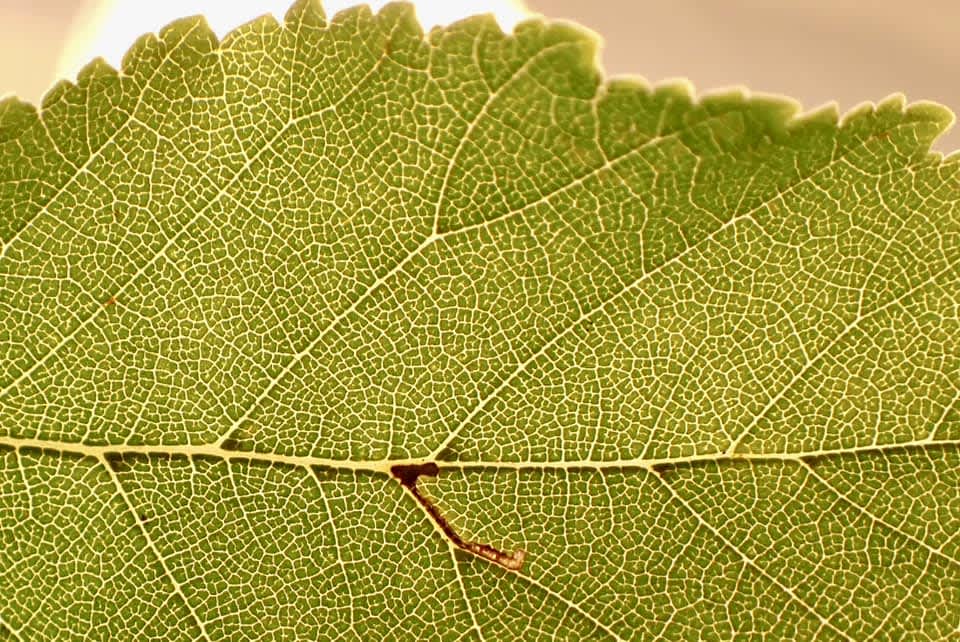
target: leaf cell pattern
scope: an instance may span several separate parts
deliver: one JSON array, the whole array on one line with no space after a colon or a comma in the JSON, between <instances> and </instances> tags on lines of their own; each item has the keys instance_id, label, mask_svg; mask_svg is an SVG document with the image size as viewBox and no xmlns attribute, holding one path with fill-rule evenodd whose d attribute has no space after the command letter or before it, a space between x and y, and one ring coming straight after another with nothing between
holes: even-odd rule
<instances>
[{"instance_id":1,"label":"leaf cell pattern","mask_svg":"<svg viewBox=\"0 0 960 642\"><path fill-rule=\"evenodd\" d=\"M0 639L368 640L945 639L960 634L960 159L929 154L929 145L953 120L945 108L895 97L838 118L833 107L800 116L792 102L731 92L695 98L682 83L651 88L637 79L604 79L595 62L597 40L574 26L534 20L505 36L488 16L422 34L409 5L351 9L327 20L317 2L301 0L283 20L257 19L219 42L200 18L181 20L136 42L118 71L93 61L74 82L57 84L38 109L12 98L0 105ZM528 553L522 569L512 571L460 550L390 473L391 467L435 462L439 473L417 485L467 540Z\"/></svg>"}]
</instances>

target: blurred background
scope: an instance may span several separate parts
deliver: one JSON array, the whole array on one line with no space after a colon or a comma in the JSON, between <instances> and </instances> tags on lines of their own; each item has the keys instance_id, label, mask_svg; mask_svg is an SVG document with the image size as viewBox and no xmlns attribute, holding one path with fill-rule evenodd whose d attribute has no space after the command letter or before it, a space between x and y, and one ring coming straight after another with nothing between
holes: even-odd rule
<instances>
[{"instance_id":1,"label":"blurred background","mask_svg":"<svg viewBox=\"0 0 960 642\"><path fill-rule=\"evenodd\" d=\"M602 63L609 74L636 74L654 83L667 78L689 77L699 92L742 84L754 91L787 95L798 99L806 110L836 100L842 113L862 101L876 101L894 92L904 92L909 100L931 99L960 112L960 3L956 0L877 0L873 2L834 0L673 0L666 2L631 0L528 0L522 4L517 0L419 0L418 13L427 26L486 10L494 13L507 30L528 12L576 21L604 36ZM204 12L219 34L266 11L281 16L291 0L0 0L0 95L13 93L35 103L59 77L72 77L83 64L100 54L116 65L127 46L141 33L154 30L178 16ZM960 127L953 128L935 147L947 153L960 149ZM357 3L353 0L326 0L328 12ZM369 2L376 8L382 1Z\"/></svg>"}]
</instances>

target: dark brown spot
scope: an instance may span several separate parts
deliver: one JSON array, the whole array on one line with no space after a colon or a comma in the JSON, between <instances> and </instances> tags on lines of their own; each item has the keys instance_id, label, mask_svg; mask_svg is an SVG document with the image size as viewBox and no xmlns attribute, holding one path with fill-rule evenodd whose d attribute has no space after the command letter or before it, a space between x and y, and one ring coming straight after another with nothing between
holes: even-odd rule
<instances>
[{"instance_id":1,"label":"dark brown spot","mask_svg":"<svg viewBox=\"0 0 960 642\"><path fill-rule=\"evenodd\" d=\"M812 468L817 466L823 462L824 457L816 455L811 455L813 456L801 457L802 461Z\"/></svg>"},{"instance_id":2,"label":"dark brown spot","mask_svg":"<svg viewBox=\"0 0 960 642\"><path fill-rule=\"evenodd\" d=\"M652 471L663 478L667 477L675 470L676 466L671 463L663 463L661 464L655 464L651 467Z\"/></svg>"},{"instance_id":3,"label":"dark brown spot","mask_svg":"<svg viewBox=\"0 0 960 642\"><path fill-rule=\"evenodd\" d=\"M400 481L401 485L410 488L414 487L418 478L422 475L434 477L439 474L439 469L436 463L432 462L428 462L421 464L412 464L396 465L391 468L391 473Z\"/></svg>"},{"instance_id":4,"label":"dark brown spot","mask_svg":"<svg viewBox=\"0 0 960 642\"><path fill-rule=\"evenodd\" d=\"M106 462L113 472L118 473L129 471L129 465L125 462L122 454L115 452L108 452L103 456Z\"/></svg>"},{"instance_id":5,"label":"dark brown spot","mask_svg":"<svg viewBox=\"0 0 960 642\"><path fill-rule=\"evenodd\" d=\"M108 300L103 303L104 307L108 307L113 305L116 304L116 299L113 295Z\"/></svg>"}]
</instances>

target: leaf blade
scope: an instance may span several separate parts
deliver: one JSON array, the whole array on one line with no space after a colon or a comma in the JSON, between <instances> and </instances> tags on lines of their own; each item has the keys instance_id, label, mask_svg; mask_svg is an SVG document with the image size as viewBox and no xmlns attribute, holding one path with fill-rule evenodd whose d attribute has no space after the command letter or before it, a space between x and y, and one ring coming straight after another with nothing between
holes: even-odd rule
<instances>
[{"instance_id":1,"label":"leaf blade","mask_svg":"<svg viewBox=\"0 0 960 642\"><path fill-rule=\"evenodd\" d=\"M492 639L732 637L745 632L779 638L858 639L879 635L950 636L956 629L956 455L960 162L928 155L929 144L953 119L944 108L893 98L838 120L830 109L798 119L796 104L733 92L694 100L686 87L602 79L594 64L595 38L572 27L530 21L508 37L483 17L421 35L409 6L352 10L326 22L316 3L298 2L282 24L258 19L219 42L199 19L183 21L137 43L118 75L99 63L49 95L39 113L10 99L0 104L0 320L0 449L5 461L0 579L15 600L0 605L0 625L22 637L121 636ZM458 551L390 476L391 465L436 460L442 475L421 485L462 537L529 554L519 574ZM139 564L142 578L85 601L69 591L111 584L106 568L126 557L120 575ZM62 581L44 596L24 587L28 574ZM40 470L34 486L51 506L38 509L24 479ZM32 547L44 552L30 571L14 555ZM174 604L174 628L156 610ZM77 496L90 514L63 509Z\"/></svg>"}]
</instances>

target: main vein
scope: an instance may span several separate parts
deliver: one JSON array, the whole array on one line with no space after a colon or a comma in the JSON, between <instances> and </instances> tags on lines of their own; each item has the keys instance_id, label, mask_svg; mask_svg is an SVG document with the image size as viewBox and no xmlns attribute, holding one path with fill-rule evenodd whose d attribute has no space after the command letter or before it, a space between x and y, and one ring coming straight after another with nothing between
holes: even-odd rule
<instances>
[{"instance_id":1,"label":"main vein","mask_svg":"<svg viewBox=\"0 0 960 642\"><path fill-rule=\"evenodd\" d=\"M931 448L960 448L960 439L935 440L928 437L923 439L885 444L830 448L796 452L752 453L730 453L719 451L667 457L644 457L602 460L513 461L478 460L435 461L440 469L493 469L588 470L653 469L664 466L716 462L794 462L799 464L811 459L835 456L848 456ZM413 464L423 462L424 458L372 459L341 459L308 455L293 455L264 452L230 450L214 444L165 444L135 445L125 444L103 445L18 437L0 436L0 448L25 449L60 452L100 459L110 454L122 454L161 457L203 457L261 462L267 464L307 467L316 467L381 473L390 477L392 467L401 464Z\"/></svg>"}]
</instances>

